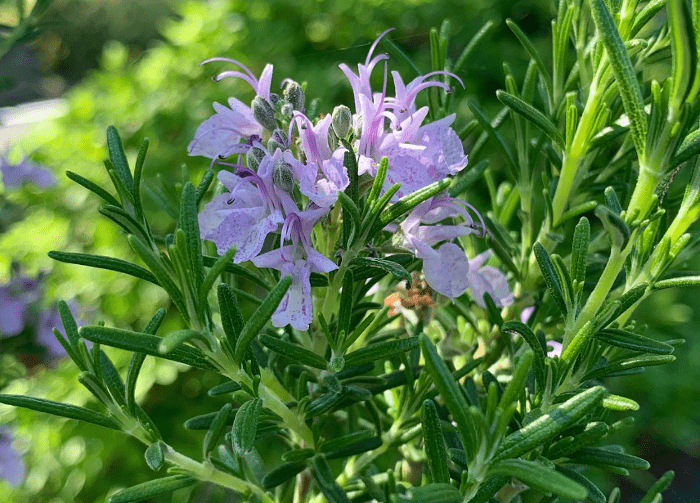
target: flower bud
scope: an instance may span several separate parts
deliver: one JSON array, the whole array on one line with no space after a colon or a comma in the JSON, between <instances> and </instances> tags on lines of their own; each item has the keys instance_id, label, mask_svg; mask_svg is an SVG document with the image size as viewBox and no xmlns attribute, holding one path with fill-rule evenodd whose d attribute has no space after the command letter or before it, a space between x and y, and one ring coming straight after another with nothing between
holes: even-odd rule
<instances>
[{"instance_id":1,"label":"flower bud","mask_svg":"<svg viewBox=\"0 0 700 503\"><path fill-rule=\"evenodd\" d=\"M291 81L284 88L283 95L285 100L292 105L294 110L303 111L305 103L305 99L304 92L301 86L297 82Z\"/></svg>"},{"instance_id":2,"label":"flower bud","mask_svg":"<svg viewBox=\"0 0 700 503\"><path fill-rule=\"evenodd\" d=\"M284 133L281 129L275 129L267 143L268 151L275 152L279 148L282 150L287 150L287 139Z\"/></svg>"},{"instance_id":3,"label":"flower bud","mask_svg":"<svg viewBox=\"0 0 700 503\"><path fill-rule=\"evenodd\" d=\"M340 105L335 107L332 113L332 128L338 138L346 139L352 126L352 115L350 109L344 105Z\"/></svg>"},{"instance_id":4,"label":"flower bud","mask_svg":"<svg viewBox=\"0 0 700 503\"><path fill-rule=\"evenodd\" d=\"M293 115L294 109L292 104L290 103L284 103L281 108L280 112L284 118L285 117L287 119L291 119Z\"/></svg>"},{"instance_id":5,"label":"flower bud","mask_svg":"<svg viewBox=\"0 0 700 503\"><path fill-rule=\"evenodd\" d=\"M289 164L282 160L280 160L275 163L273 174L273 184L288 193L292 192L294 188L293 170Z\"/></svg>"},{"instance_id":6,"label":"flower bud","mask_svg":"<svg viewBox=\"0 0 700 503\"><path fill-rule=\"evenodd\" d=\"M279 94L275 93L270 93L269 98L269 100L274 107L280 99L280 98Z\"/></svg>"},{"instance_id":7,"label":"flower bud","mask_svg":"<svg viewBox=\"0 0 700 503\"><path fill-rule=\"evenodd\" d=\"M246 156L246 162L248 167L253 170L257 171L259 165L266 154L261 148L257 147L253 147L247 151Z\"/></svg>"},{"instance_id":8,"label":"flower bud","mask_svg":"<svg viewBox=\"0 0 700 503\"><path fill-rule=\"evenodd\" d=\"M363 124L361 115L357 116L357 120L353 130L353 135L354 133L355 138L360 138L362 134Z\"/></svg>"},{"instance_id":9,"label":"flower bud","mask_svg":"<svg viewBox=\"0 0 700 503\"><path fill-rule=\"evenodd\" d=\"M274 115L275 113L274 109L270 103L260 96L256 96L251 103L251 107L255 120L266 129L271 131L275 129L277 125Z\"/></svg>"},{"instance_id":10,"label":"flower bud","mask_svg":"<svg viewBox=\"0 0 700 503\"><path fill-rule=\"evenodd\" d=\"M328 145L331 151L334 152L340 145L339 139L338 138L333 128L329 128L328 133Z\"/></svg>"}]
</instances>

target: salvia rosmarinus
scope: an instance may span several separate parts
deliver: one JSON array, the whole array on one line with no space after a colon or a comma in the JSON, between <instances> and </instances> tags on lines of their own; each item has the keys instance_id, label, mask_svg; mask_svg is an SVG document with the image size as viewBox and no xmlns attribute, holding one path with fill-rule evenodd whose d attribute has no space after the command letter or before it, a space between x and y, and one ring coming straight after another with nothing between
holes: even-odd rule
<instances>
[{"instance_id":1,"label":"salvia rosmarinus","mask_svg":"<svg viewBox=\"0 0 700 503\"><path fill-rule=\"evenodd\" d=\"M78 326L65 302L58 304L62 327L53 333L81 371L80 380L104 406L101 412L26 396L0 395L1 402L121 430L144 444L146 464L157 473L152 480L111 495L110 503L138 501L209 481L253 502L489 502L622 501L619 489L606 496L590 479L598 469L620 474L650 468L648 461L627 453L607 438L627 425L638 403L608 391L608 380L674 361L673 351L683 341L651 339L634 317L635 308L656 290L700 284L700 277L680 273L680 258L697 247L688 231L700 213L698 41L700 37L700 1L560 0L552 24L551 59L541 55L514 21L506 21L530 62L521 80L505 64L505 87L495 93L503 108L492 117L471 101L469 117L459 117L455 95L466 79L464 64L494 25L485 25L454 62L446 58L450 24L431 32L432 71L407 77L389 69L394 58L407 59L384 31L370 47L364 63L340 66L355 100L323 110L295 80L274 78L271 64L258 74L236 61L218 56L204 62L218 73L215 79L240 78L256 93L249 104L232 97L199 126L188 148L189 155L207 158L208 168L201 180L181 186L179 219L172 233L161 237L152 232L139 190L149 141L144 140L131 168L116 128L107 129L108 169L115 190L108 191L75 174L69 175L105 201L100 211L124 229L137 261L56 251L50 255L59 261L117 271L163 287L183 324L172 333L158 333L166 311L161 308L140 332L99 325ZM201 459L180 453L133 397L139 371L146 357L165 358L220 375L209 395L228 398L224 405L187 421L181 434L203 435ZM121 376L100 345L134 352L129 368ZM652 485L642 502L660 502L674 475L670 471ZM666 197L675 179L688 184L682 197ZM643 70L653 63L664 71L660 83ZM485 180L488 194L475 194L474 184Z\"/></svg>"}]
</instances>

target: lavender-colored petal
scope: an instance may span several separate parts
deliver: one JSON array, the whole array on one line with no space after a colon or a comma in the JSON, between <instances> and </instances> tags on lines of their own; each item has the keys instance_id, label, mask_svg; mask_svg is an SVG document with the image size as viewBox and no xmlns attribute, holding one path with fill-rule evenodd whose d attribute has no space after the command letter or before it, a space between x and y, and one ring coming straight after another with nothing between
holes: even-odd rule
<instances>
[{"instance_id":1,"label":"lavender-colored petal","mask_svg":"<svg viewBox=\"0 0 700 503\"><path fill-rule=\"evenodd\" d=\"M292 284L272 317L272 324L276 327L283 327L289 324L296 330L308 330L310 324L312 320L312 300L310 282L310 266L305 260L301 259L294 262L288 262L283 265L282 270L282 274L292 274Z\"/></svg>"},{"instance_id":2,"label":"lavender-colored petal","mask_svg":"<svg viewBox=\"0 0 700 503\"><path fill-rule=\"evenodd\" d=\"M527 323L530 318L535 310L535 306L528 306L530 307L525 307L520 313L520 319L522 323Z\"/></svg>"},{"instance_id":3,"label":"lavender-colored petal","mask_svg":"<svg viewBox=\"0 0 700 503\"><path fill-rule=\"evenodd\" d=\"M497 307L503 307L513 303L514 297L509 288L507 280L504 274L496 268L489 266L484 266L477 270L472 269L470 276L470 289L472 296L477 304L485 309L485 304L483 299L484 293L488 293L492 298Z\"/></svg>"},{"instance_id":4,"label":"lavender-colored petal","mask_svg":"<svg viewBox=\"0 0 700 503\"><path fill-rule=\"evenodd\" d=\"M189 155L198 155L213 159L219 157L227 157L240 149L239 144L242 138L246 139L256 135L261 135L263 130L254 118L250 108L232 97L229 101L230 109L218 103L214 103L215 114L201 124L198 128L193 139L188 146Z\"/></svg>"},{"instance_id":5,"label":"lavender-colored petal","mask_svg":"<svg viewBox=\"0 0 700 503\"><path fill-rule=\"evenodd\" d=\"M462 295L469 285L469 262L463 250L453 243L444 243L437 251L439 256L424 259L423 264L423 268L426 280L429 286L434 290L453 299Z\"/></svg>"},{"instance_id":6,"label":"lavender-colored petal","mask_svg":"<svg viewBox=\"0 0 700 503\"><path fill-rule=\"evenodd\" d=\"M6 293L4 289L0 289L0 337L11 337L20 334L25 327L27 311L27 303L25 299L20 297L11 297Z\"/></svg>"},{"instance_id":7,"label":"lavender-colored petal","mask_svg":"<svg viewBox=\"0 0 700 503\"><path fill-rule=\"evenodd\" d=\"M0 171L2 174L3 183L6 189L15 189L21 187L23 183L30 181L42 188L46 188L54 186L57 182L55 175L50 170L35 163L27 158L16 164L10 164L4 157L0 155Z\"/></svg>"},{"instance_id":8,"label":"lavender-colored petal","mask_svg":"<svg viewBox=\"0 0 700 503\"><path fill-rule=\"evenodd\" d=\"M555 357L556 356L561 356L562 351L563 347L562 343L553 340L549 340L548 342L547 340L547 346L553 348L547 352L547 356L551 358Z\"/></svg>"},{"instance_id":9,"label":"lavender-colored petal","mask_svg":"<svg viewBox=\"0 0 700 503\"><path fill-rule=\"evenodd\" d=\"M22 454L12 447L13 435L9 429L2 428L0 431L0 478L4 478L11 486L18 486L25 480L26 468Z\"/></svg>"}]
</instances>

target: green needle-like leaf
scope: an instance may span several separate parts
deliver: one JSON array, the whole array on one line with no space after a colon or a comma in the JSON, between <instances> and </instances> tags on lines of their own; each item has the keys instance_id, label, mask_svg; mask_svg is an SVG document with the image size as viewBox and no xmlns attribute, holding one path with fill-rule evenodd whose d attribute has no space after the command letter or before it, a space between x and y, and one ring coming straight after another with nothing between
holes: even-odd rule
<instances>
[{"instance_id":1,"label":"green needle-like leaf","mask_svg":"<svg viewBox=\"0 0 700 503\"><path fill-rule=\"evenodd\" d=\"M606 50L616 80L618 84L624 109L629 119L633 142L639 158L644 159L647 134L647 119L640 87L637 81L635 71L624 43L604 0L589 0L592 16L597 27L599 36Z\"/></svg>"},{"instance_id":2,"label":"green needle-like leaf","mask_svg":"<svg viewBox=\"0 0 700 503\"><path fill-rule=\"evenodd\" d=\"M104 256L88 254L55 251L51 251L47 253L49 257L60 262L74 264L115 271L130 275L150 282L159 286L159 282L151 272L144 268L124 260Z\"/></svg>"},{"instance_id":3,"label":"green needle-like leaf","mask_svg":"<svg viewBox=\"0 0 700 503\"><path fill-rule=\"evenodd\" d=\"M505 105L518 114L522 116L536 126L550 138L554 142L563 149L565 146L565 141L563 136L554 123L541 112L531 105L516 96L502 90L496 90L496 97Z\"/></svg>"},{"instance_id":4,"label":"green needle-like leaf","mask_svg":"<svg viewBox=\"0 0 700 503\"><path fill-rule=\"evenodd\" d=\"M516 333L523 337L534 353L534 373L539 389L543 391L546 381L545 358L546 356L545 351L536 335L528 326L521 322L512 320L504 323L501 327L502 332Z\"/></svg>"},{"instance_id":5,"label":"green needle-like leaf","mask_svg":"<svg viewBox=\"0 0 700 503\"><path fill-rule=\"evenodd\" d=\"M105 427L117 430L121 429L120 424L116 421L109 417L91 410L69 404L43 399L19 395L4 394L0 394L0 402L12 406L25 408L58 416L83 421Z\"/></svg>"},{"instance_id":6,"label":"green needle-like leaf","mask_svg":"<svg viewBox=\"0 0 700 503\"><path fill-rule=\"evenodd\" d=\"M245 353L251 342L270 319L272 315L277 308L292 283L292 279L291 275L287 275L280 279L279 283L271 290L263 301L243 327L236 343L234 357L237 362L241 362Z\"/></svg>"},{"instance_id":7,"label":"green needle-like leaf","mask_svg":"<svg viewBox=\"0 0 700 503\"><path fill-rule=\"evenodd\" d=\"M262 399L254 399L246 402L239 408L234 419L232 430L233 444L234 451L241 457L253 449L258 425L258 420L262 406Z\"/></svg>"},{"instance_id":8,"label":"green needle-like leaf","mask_svg":"<svg viewBox=\"0 0 700 503\"><path fill-rule=\"evenodd\" d=\"M107 503L129 503L143 501L159 495L167 494L182 488L189 487L198 483L197 479L183 475L175 475L146 482L123 490L107 499Z\"/></svg>"},{"instance_id":9,"label":"green needle-like leaf","mask_svg":"<svg viewBox=\"0 0 700 503\"><path fill-rule=\"evenodd\" d=\"M433 482L449 483L450 479L448 467L448 461L445 443L439 417L434 402L428 399L423 402L421 413L421 420L424 443L424 448L428 465Z\"/></svg>"},{"instance_id":10,"label":"green needle-like leaf","mask_svg":"<svg viewBox=\"0 0 700 503\"><path fill-rule=\"evenodd\" d=\"M551 468L546 467L536 462L522 459L511 459L498 462L490 466L488 472L491 475L505 475L516 478L530 487L544 493L553 493L565 498L569 498L579 500L587 497L587 491L583 486Z\"/></svg>"},{"instance_id":11,"label":"green needle-like leaf","mask_svg":"<svg viewBox=\"0 0 700 503\"><path fill-rule=\"evenodd\" d=\"M123 145L115 126L109 126L107 129L107 139L109 154L111 162L114 167L116 172L123 183L129 191L133 194L134 186L132 176L123 147Z\"/></svg>"},{"instance_id":12,"label":"green needle-like leaf","mask_svg":"<svg viewBox=\"0 0 700 503\"><path fill-rule=\"evenodd\" d=\"M325 359L319 355L303 347L266 334L260 334L259 339L260 343L283 356L301 364L324 370L328 367Z\"/></svg>"}]
</instances>

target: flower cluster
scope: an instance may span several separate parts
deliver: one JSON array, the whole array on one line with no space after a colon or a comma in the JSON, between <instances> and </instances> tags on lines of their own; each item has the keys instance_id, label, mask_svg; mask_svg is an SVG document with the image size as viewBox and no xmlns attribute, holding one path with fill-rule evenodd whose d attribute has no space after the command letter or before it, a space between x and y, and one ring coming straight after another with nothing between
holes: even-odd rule
<instances>
[{"instance_id":1,"label":"flower cluster","mask_svg":"<svg viewBox=\"0 0 700 503\"><path fill-rule=\"evenodd\" d=\"M0 285L0 341L13 342L12 347L33 348L32 352L39 351L43 360L48 363L52 363L65 356L66 352L53 334L53 328L62 325L59 313L55 306L47 309L42 307L42 301L44 294L44 274L40 273L37 277L30 277L20 273L18 265L13 264L13 274L8 282ZM71 301L70 306L73 313L77 312L76 303Z\"/></svg>"},{"instance_id":2,"label":"flower cluster","mask_svg":"<svg viewBox=\"0 0 700 503\"><path fill-rule=\"evenodd\" d=\"M350 181L344 157L349 150L356 157L357 176L370 179L376 176L380 160L386 156L388 165L383 192L398 183L401 187L391 196L393 201L457 173L468 164L461 141L451 126L456 116L451 115L431 123L424 123L430 108L415 105L418 94L429 87L450 88L446 83L428 79L437 75L460 79L446 72L429 73L405 84L397 72L392 72L395 96L387 95L387 54L373 55L384 32L372 45L365 62L358 65L356 73L343 63L340 68L349 80L354 96L354 113L345 105L338 105L332 113L319 118L306 116L304 87L289 79L282 81L282 95L270 91L273 66L267 64L259 78L237 61L220 58L205 61L227 61L239 69L222 72L215 78L236 77L250 84L256 94L250 106L234 98L229 98L228 107L214 103L215 114L200 125L188 149L190 154L204 156L226 169L219 171L218 178L226 190L206 205L199 216L200 236L215 243L220 255L236 245L235 262L251 261L259 268L273 268L292 276L292 285L272 320L277 327L289 324L296 329L307 330L313 318L310 273L336 270L338 265L313 247L312 231L316 225L326 225L339 192L348 188ZM482 265L487 256L483 254L470 261L453 239L485 229L475 209L461 201L440 194L416 207L400 226L386 228L399 232L401 246L423 260L426 279L433 290L454 299L470 287L477 303L483 305L483 293L488 292L500 306L513 302L505 276L494 268ZM372 91L370 77L375 67L384 60L384 78L381 92ZM279 247L263 253L268 235L279 233ZM458 224L440 224L447 219ZM223 160L235 155L233 163Z\"/></svg>"},{"instance_id":3,"label":"flower cluster","mask_svg":"<svg viewBox=\"0 0 700 503\"><path fill-rule=\"evenodd\" d=\"M56 185L57 181L55 176L50 170L35 163L26 157L18 163L11 163L2 155L0 155L0 171L5 189L15 189L20 187L26 182L30 181L42 188L48 188Z\"/></svg>"}]
</instances>

